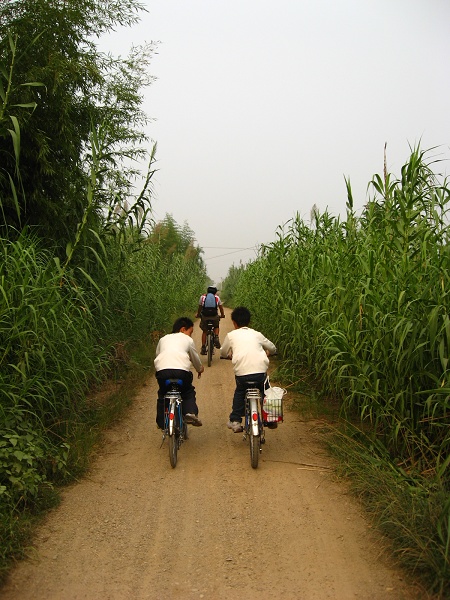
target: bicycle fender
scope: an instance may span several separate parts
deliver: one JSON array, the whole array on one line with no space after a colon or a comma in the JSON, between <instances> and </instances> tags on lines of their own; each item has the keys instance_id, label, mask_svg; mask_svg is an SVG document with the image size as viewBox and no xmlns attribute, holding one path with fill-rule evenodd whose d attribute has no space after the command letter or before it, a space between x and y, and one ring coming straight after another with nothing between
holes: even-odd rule
<instances>
[{"instance_id":1,"label":"bicycle fender","mask_svg":"<svg viewBox=\"0 0 450 600\"><path fill-rule=\"evenodd\" d=\"M253 398L251 399L250 400L250 411L251 425L254 437L259 435L259 417L257 400Z\"/></svg>"},{"instance_id":2,"label":"bicycle fender","mask_svg":"<svg viewBox=\"0 0 450 600\"><path fill-rule=\"evenodd\" d=\"M175 401L171 401L169 405L168 424L168 432L170 436L175 434L174 433L174 421L176 408L176 404Z\"/></svg>"}]
</instances>

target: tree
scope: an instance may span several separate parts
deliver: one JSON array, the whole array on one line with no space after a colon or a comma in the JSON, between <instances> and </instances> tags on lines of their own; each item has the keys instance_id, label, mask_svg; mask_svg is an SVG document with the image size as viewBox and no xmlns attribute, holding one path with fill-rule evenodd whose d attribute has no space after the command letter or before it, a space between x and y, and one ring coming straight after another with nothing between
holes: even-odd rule
<instances>
[{"instance_id":1,"label":"tree","mask_svg":"<svg viewBox=\"0 0 450 600\"><path fill-rule=\"evenodd\" d=\"M180 227L175 221L171 214L166 214L165 218L160 222L155 225L149 238L149 242L156 243L160 248L163 256L168 257L175 254L182 254L186 259L194 262L202 269L204 269L204 263L201 255L204 251L197 245L195 245L195 234L186 222Z\"/></svg>"},{"instance_id":2,"label":"tree","mask_svg":"<svg viewBox=\"0 0 450 600\"><path fill-rule=\"evenodd\" d=\"M151 44L132 49L127 59L123 60L98 52L94 39L120 25L131 25L138 21L143 5L134 0L11 0L0 8L0 58L2 89L9 89L8 98L3 93L3 124L0 118L0 150L2 174L0 178L0 197L5 223L20 230L27 226L36 229L39 236L48 245L63 248L74 236L90 204L85 231L96 230L108 219L119 220L138 212L128 197L133 191L133 178L139 170L130 161L148 156L147 137L143 132L148 119L142 110L142 89L152 81L146 70L155 47ZM9 175L15 173L18 182L17 161L5 121L17 123L20 142L20 182L16 199L11 189ZM144 192L138 199L141 216L149 207L148 185L151 177L148 173ZM92 175L93 161L96 167L94 196L89 200L87 196L87 182ZM36 106L33 112L23 109L24 104ZM11 39L15 45L12 53Z\"/></svg>"}]
</instances>

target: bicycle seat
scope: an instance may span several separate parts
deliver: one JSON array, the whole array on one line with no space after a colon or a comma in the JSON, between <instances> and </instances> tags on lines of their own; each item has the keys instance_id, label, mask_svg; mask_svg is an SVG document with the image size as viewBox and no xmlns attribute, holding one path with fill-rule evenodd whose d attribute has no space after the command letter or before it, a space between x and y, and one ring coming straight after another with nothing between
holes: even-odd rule
<instances>
[{"instance_id":1,"label":"bicycle seat","mask_svg":"<svg viewBox=\"0 0 450 600\"><path fill-rule=\"evenodd\" d=\"M254 387L259 388L261 384L255 381L248 381L246 382L245 383L245 387L248 388L252 388Z\"/></svg>"},{"instance_id":2,"label":"bicycle seat","mask_svg":"<svg viewBox=\"0 0 450 600\"><path fill-rule=\"evenodd\" d=\"M165 379L165 384L167 387L171 385L172 384L178 384L176 385L182 386L183 382L181 379L167 379L166 381Z\"/></svg>"}]
</instances>

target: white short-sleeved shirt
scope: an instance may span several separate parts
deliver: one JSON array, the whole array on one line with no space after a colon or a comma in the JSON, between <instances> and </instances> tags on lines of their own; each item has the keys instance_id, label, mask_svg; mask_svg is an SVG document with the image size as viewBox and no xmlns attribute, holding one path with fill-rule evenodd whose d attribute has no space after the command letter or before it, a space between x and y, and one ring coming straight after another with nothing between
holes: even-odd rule
<instances>
[{"instance_id":1,"label":"white short-sleeved shirt","mask_svg":"<svg viewBox=\"0 0 450 600\"><path fill-rule=\"evenodd\" d=\"M232 361L235 375L239 376L257 373L266 373L269 364L269 360L265 350L272 354L276 353L276 346L261 333L253 329L246 327L241 327L228 333L225 338L221 346L220 355L224 357L228 356L229 352L232 351Z\"/></svg>"}]
</instances>

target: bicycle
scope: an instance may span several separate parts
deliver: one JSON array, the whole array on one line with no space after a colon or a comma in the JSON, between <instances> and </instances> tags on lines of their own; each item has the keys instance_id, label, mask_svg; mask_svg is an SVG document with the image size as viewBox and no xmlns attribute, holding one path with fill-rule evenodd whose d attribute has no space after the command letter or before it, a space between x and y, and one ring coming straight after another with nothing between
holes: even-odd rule
<instances>
[{"instance_id":1,"label":"bicycle","mask_svg":"<svg viewBox=\"0 0 450 600\"><path fill-rule=\"evenodd\" d=\"M205 343L207 358L207 364L209 368L212 362L212 358L214 351L214 343L215 337L214 330L215 326L213 321L207 320L206 345Z\"/></svg>"},{"instance_id":2,"label":"bicycle","mask_svg":"<svg viewBox=\"0 0 450 600\"><path fill-rule=\"evenodd\" d=\"M164 396L165 406L165 418L163 436L163 443L166 437L168 438L170 464L174 469L177 463L177 456L178 450L183 442L188 439L188 427L183 418L182 409L181 387L183 383L181 379L167 379L165 383L168 389Z\"/></svg>"},{"instance_id":3,"label":"bicycle","mask_svg":"<svg viewBox=\"0 0 450 600\"><path fill-rule=\"evenodd\" d=\"M258 467L259 455L262 451L262 445L265 444L265 438L264 423L262 415L262 397L258 382L254 381L246 382L244 419L243 432L243 441L249 440L250 456L251 465L254 469ZM231 360L231 356L227 357L220 358L226 360Z\"/></svg>"},{"instance_id":4,"label":"bicycle","mask_svg":"<svg viewBox=\"0 0 450 600\"><path fill-rule=\"evenodd\" d=\"M256 381L250 381L246 383L245 402L244 424L243 428L244 434L243 438L245 442L248 437L250 452L250 459L252 468L258 468L259 455L262 451L262 446L265 442L265 438L264 423L262 417L262 401L261 392Z\"/></svg>"},{"instance_id":5,"label":"bicycle","mask_svg":"<svg viewBox=\"0 0 450 600\"><path fill-rule=\"evenodd\" d=\"M208 367L210 367L212 363L212 357L214 353L214 345L215 337L214 330L216 326L212 320L207 320L206 344L205 345L206 348L207 362ZM224 318L220 316L219 319Z\"/></svg>"}]
</instances>

